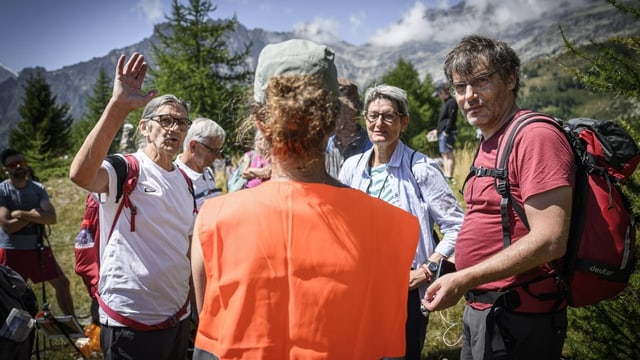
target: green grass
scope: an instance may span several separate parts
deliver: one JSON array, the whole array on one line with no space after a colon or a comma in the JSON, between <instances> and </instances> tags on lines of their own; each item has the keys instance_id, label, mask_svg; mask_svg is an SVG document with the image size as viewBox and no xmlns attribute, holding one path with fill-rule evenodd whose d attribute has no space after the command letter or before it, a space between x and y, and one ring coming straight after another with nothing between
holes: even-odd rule
<instances>
[{"instance_id":1,"label":"green grass","mask_svg":"<svg viewBox=\"0 0 640 360\"><path fill-rule=\"evenodd\" d=\"M71 284L71 292L74 302L75 311L80 323L85 326L90 320L88 319L90 299L82 280L74 273L74 248L75 236L79 229L81 218L84 212L84 200L87 194L84 190L76 186L67 178L57 178L44 182L51 200L56 210L58 222L52 226L49 238L50 243L57 261ZM43 345L43 339L40 338L40 350L46 345L44 353L41 353L41 358L50 360L67 359L78 359L79 355L66 339L58 339ZM54 289L47 283L44 288L47 300L50 304L50 309L53 316L63 315L56 302ZM31 285L37 296L40 306L42 303L42 284Z\"/></svg>"}]
</instances>

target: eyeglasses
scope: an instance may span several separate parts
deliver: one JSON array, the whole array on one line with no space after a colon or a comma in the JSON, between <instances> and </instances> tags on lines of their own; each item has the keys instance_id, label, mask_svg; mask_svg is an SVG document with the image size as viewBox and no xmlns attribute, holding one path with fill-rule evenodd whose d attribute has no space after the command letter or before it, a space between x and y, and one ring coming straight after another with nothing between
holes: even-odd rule
<instances>
[{"instance_id":1,"label":"eyeglasses","mask_svg":"<svg viewBox=\"0 0 640 360\"><path fill-rule=\"evenodd\" d=\"M470 86L475 90L481 90L487 87L491 81L491 76L498 72L501 69L497 69L490 73L478 75L467 82L461 82L452 84L451 89L452 94L456 94L462 96L466 93L467 87Z\"/></svg>"},{"instance_id":2,"label":"eyeglasses","mask_svg":"<svg viewBox=\"0 0 640 360\"><path fill-rule=\"evenodd\" d=\"M382 113L378 112L365 112L365 117L368 123L374 123L381 117L384 122L388 124L389 124L393 123L399 113L395 112L386 112Z\"/></svg>"},{"instance_id":3,"label":"eyeglasses","mask_svg":"<svg viewBox=\"0 0 640 360\"><path fill-rule=\"evenodd\" d=\"M202 146L207 150L213 155L217 155L221 153L222 152L222 148L217 148L211 147L201 142L196 142Z\"/></svg>"},{"instance_id":4,"label":"eyeglasses","mask_svg":"<svg viewBox=\"0 0 640 360\"><path fill-rule=\"evenodd\" d=\"M24 168L26 165L26 161L23 159L19 160L17 160L10 163L4 165L4 167L8 168L13 170L19 168L17 167Z\"/></svg>"},{"instance_id":5,"label":"eyeglasses","mask_svg":"<svg viewBox=\"0 0 640 360\"><path fill-rule=\"evenodd\" d=\"M188 118L176 118L169 114L159 114L157 115L152 115L147 117L147 119L158 122L164 129L169 129L173 127L177 124L180 131L187 131L190 127L192 123Z\"/></svg>"}]
</instances>

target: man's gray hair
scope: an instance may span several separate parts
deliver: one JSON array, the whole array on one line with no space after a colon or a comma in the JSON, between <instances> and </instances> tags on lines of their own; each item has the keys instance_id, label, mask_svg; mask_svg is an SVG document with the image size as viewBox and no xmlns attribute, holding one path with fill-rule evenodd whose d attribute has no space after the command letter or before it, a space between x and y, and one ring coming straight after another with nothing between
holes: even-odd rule
<instances>
[{"instance_id":1,"label":"man's gray hair","mask_svg":"<svg viewBox=\"0 0 640 360\"><path fill-rule=\"evenodd\" d=\"M408 115L408 102L407 93L402 89L391 85L381 84L368 89L365 94L365 98L364 111L368 111L367 110L371 102L378 99L386 99L394 102L401 116Z\"/></svg>"},{"instance_id":2,"label":"man's gray hair","mask_svg":"<svg viewBox=\"0 0 640 360\"><path fill-rule=\"evenodd\" d=\"M184 151L187 151L189 147L189 143L193 140L200 142L205 142L207 138L211 137L215 139L221 139L223 143L226 137L226 133L222 127L214 121L210 119L206 118L196 118L193 122L187 133L187 134L184 140L183 147Z\"/></svg>"},{"instance_id":3,"label":"man's gray hair","mask_svg":"<svg viewBox=\"0 0 640 360\"><path fill-rule=\"evenodd\" d=\"M148 117L154 114L159 107L169 104L177 105L183 107L187 113L187 117L189 117L189 104L184 100L178 98L174 95L169 94L165 94L154 98L146 105L143 111L142 115L142 119L148 120Z\"/></svg>"}]
</instances>

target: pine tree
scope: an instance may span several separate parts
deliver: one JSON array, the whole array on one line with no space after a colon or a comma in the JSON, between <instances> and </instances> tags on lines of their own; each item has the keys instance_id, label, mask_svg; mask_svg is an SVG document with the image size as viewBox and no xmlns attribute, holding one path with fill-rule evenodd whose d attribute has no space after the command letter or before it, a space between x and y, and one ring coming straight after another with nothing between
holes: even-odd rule
<instances>
[{"instance_id":1,"label":"pine tree","mask_svg":"<svg viewBox=\"0 0 640 360\"><path fill-rule=\"evenodd\" d=\"M395 67L383 75L382 82L385 84L399 87L406 91L408 99L410 121L407 129L401 136L401 140L413 148L431 154L438 148L430 148L426 142L425 134L435 121L440 104L439 100L435 99L430 96L434 90L430 75L426 75L424 81L420 81L419 73L411 63L399 57Z\"/></svg>"},{"instance_id":2,"label":"pine tree","mask_svg":"<svg viewBox=\"0 0 640 360\"><path fill-rule=\"evenodd\" d=\"M569 336L566 344L575 359L640 359L640 295L640 274L636 271L631 277L628 289L620 296L610 301L606 301L594 306L569 310ZM562 35L568 52L583 61L583 65L578 67L566 67L587 87L596 91L616 94L619 98L623 98L640 101L640 37L630 37L611 39L603 44L591 43L596 51L578 47L567 38L561 28ZM625 193L631 198L634 209L640 209L639 187L640 175L637 170L631 180L624 185ZM639 114L631 112L619 121L638 139L637 127L640 122ZM633 15L640 21L640 9L631 8L615 0L607 1L623 13ZM636 250L640 244L636 235Z\"/></svg>"},{"instance_id":3,"label":"pine tree","mask_svg":"<svg viewBox=\"0 0 640 360\"><path fill-rule=\"evenodd\" d=\"M105 69L102 66L99 71L97 79L92 90L92 94L87 97L86 102L88 110L81 120L75 123L72 128L72 141L74 154L78 150L91 130L96 124L109 101L112 94L112 80L107 74ZM109 153L113 153L118 150L117 146L119 142L119 136L116 136L109 149Z\"/></svg>"},{"instance_id":4,"label":"pine tree","mask_svg":"<svg viewBox=\"0 0 640 360\"><path fill-rule=\"evenodd\" d=\"M217 9L207 0L189 0L186 6L176 0L172 0L172 15L167 17L169 29L164 33L157 25L154 31L159 40L159 44L154 44L152 50L155 68L150 69L153 85L161 93L171 93L190 102L190 112L192 118L199 116L210 118L219 123L228 133L227 139L232 138L235 125L241 117L248 101L246 97L250 75L245 62L251 44L245 44L245 50L239 53L232 54L228 46L226 35L234 30L237 24L237 19L212 21L209 14Z\"/></svg>"},{"instance_id":5,"label":"pine tree","mask_svg":"<svg viewBox=\"0 0 640 360\"><path fill-rule=\"evenodd\" d=\"M69 108L68 104L56 105L56 97L52 93L49 85L44 78L41 71L27 80L24 88L25 92L24 102L19 108L19 113L22 118L11 132L9 138L9 145L23 152L34 151L49 159L62 156L68 153L69 148L70 130L72 119L68 112Z\"/></svg>"}]
</instances>

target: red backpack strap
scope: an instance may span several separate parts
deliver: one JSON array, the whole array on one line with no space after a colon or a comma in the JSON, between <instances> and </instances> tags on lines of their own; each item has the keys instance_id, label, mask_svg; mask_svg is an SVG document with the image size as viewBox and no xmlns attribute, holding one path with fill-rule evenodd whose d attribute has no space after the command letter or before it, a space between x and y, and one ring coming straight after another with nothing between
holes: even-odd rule
<instances>
[{"instance_id":1,"label":"red backpack strap","mask_svg":"<svg viewBox=\"0 0 640 360\"><path fill-rule=\"evenodd\" d=\"M139 160L132 154L126 154L124 155L110 155L105 159L115 168L117 182L116 187L116 202L120 201L109 234L109 238L113 231L124 206L125 207L131 210L131 232L135 231L135 216L137 212L137 208L131 203L130 196L137 184L139 175Z\"/></svg>"},{"instance_id":2,"label":"red backpack strap","mask_svg":"<svg viewBox=\"0 0 640 360\"><path fill-rule=\"evenodd\" d=\"M198 212L195 193L192 180L189 177L184 170L177 166L176 167L181 173L187 183L188 189L192 197L193 201L193 213L197 215Z\"/></svg>"},{"instance_id":3,"label":"red backpack strap","mask_svg":"<svg viewBox=\"0 0 640 360\"><path fill-rule=\"evenodd\" d=\"M148 325L137 321L120 314L111 308L102 300L100 296L95 297L103 311L113 319L126 326L137 331L149 331L167 329L176 326L179 322L181 317L186 314L189 302L189 297L185 302L181 308L176 313L160 323L152 325Z\"/></svg>"},{"instance_id":4,"label":"red backpack strap","mask_svg":"<svg viewBox=\"0 0 640 360\"><path fill-rule=\"evenodd\" d=\"M139 162L137 158L132 154L125 154L124 157L126 161L127 165L127 177L123 185L122 192L122 197L121 202L125 207L130 209L131 217L131 226L130 228L131 232L135 232L135 217L137 213L137 207L133 205L130 199L130 196L137 184L140 170L139 166ZM119 214L117 212L115 220Z\"/></svg>"}]
</instances>

